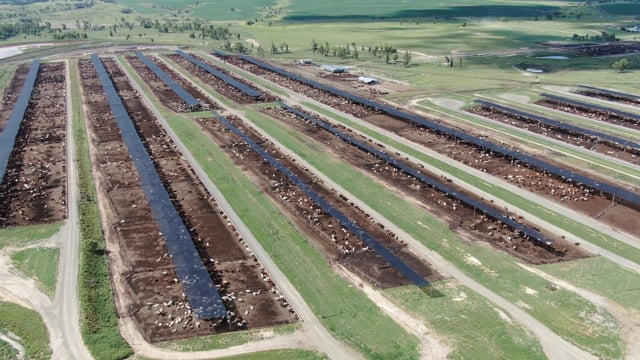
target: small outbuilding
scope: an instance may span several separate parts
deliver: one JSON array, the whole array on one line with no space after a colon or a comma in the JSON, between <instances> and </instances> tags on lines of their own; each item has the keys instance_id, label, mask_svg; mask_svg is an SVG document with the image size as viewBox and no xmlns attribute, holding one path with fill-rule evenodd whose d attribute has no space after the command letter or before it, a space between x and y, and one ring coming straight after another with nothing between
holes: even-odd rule
<instances>
[{"instance_id":1,"label":"small outbuilding","mask_svg":"<svg viewBox=\"0 0 640 360\"><path fill-rule=\"evenodd\" d=\"M369 85L373 85L381 83L380 82L380 80L374 78L361 76L358 79L359 82Z\"/></svg>"},{"instance_id":2,"label":"small outbuilding","mask_svg":"<svg viewBox=\"0 0 640 360\"><path fill-rule=\"evenodd\" d=\"M347 67L338 66L326 64L322 64L320 69L331 73L342 73L346 71L347 69Z\"/></svg>"}]
</instances>

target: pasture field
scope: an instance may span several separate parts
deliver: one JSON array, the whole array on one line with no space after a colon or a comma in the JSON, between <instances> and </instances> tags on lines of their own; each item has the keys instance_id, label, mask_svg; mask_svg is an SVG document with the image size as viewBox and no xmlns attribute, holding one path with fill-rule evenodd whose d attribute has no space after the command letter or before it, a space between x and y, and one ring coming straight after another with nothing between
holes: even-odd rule
<instances>
[{"instance_id":1,"label":"pasture field","mask_svg":"<svg viewBox=\"0 0 640 360\"><path fill-rule=\"evenodd\" d=\"M232 0L202 1L195 2L188 0L158 0L146 2L142 2L133 0L123 0L118 3L132 9L142 14L166 16L167 13L183 14L192 17L200 17L215 21L239 21L250 20L258 18L264 14L267 7L273 7L277 5L277 0L271 0L267 1L261 0L250 0L236 1Z\"/></svg>"}]
</instances>

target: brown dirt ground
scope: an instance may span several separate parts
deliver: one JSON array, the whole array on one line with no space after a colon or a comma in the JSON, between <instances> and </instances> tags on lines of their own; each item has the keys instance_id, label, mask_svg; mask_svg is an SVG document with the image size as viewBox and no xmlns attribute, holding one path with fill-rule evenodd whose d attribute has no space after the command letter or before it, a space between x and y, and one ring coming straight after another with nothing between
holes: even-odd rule
<instances>
[{"instance_id":1,"label":"brown dirt ground","mask_svg":"<svg viewBox=\"0 0 640 360\"><path fill-rule=\"evenodd\" d=\"M10 158L6 174L0 186L0 201L3 205L0 209L0 226L26 225L55 222L65 219L67 215L66 198L66 115L65 64L60 62L42 64ZM13 108L7 101L18 98L14 94L19 93L21 88L14 88L19 84L23 84L26 74L21 66L5 98L6 109Z\"/></svg>"},{"instance_id":2,"label":"brown dirt ground","mask_svg":"<svg viewBox=\"0 0 640 360\"><path fill-rule=\"evenodd\" d=\"M267 163L245 143L214 119L201 119L200 124L212 137L219 146L229 153L230 157L251 176L254 180L295 222L297 227L309 236L310 241L331 261L338 261L374 285L383 288L410 284L410 282L394 269L381 257L354 235L341 226L338 221L321 210L318 205L284 175ZM234 124L250 136L267 151L291 170L303 181L308 184L335 208L354 221L383 245L404 261L423 277L432 281L440 279L440 275L410 252L402 240L373 219L352 202L332 189L328 188L307 169L300 166L292 159L284 155L271 143L262 138L236 118L228 117Z\"/></svg>"},{"instance_id":3,"label":"brown dirt ground","mask_svg":"<svg viewBox=\"0 0 640 360\"><path fill-rule=\"evenodd\" d=\"M91 141L94 172L100 195L103 226L105 230L112 274L120 316L132 316L147 341L158 341L244 329L251 329L297 321L297 316L290 307L229 221L159 125L133 94L131 86L113 60L104 58L104 62L119 92L126 98L125 105L146 145L177 209L190 231L195 244L214 281L219 287L227 308L234 313L230 320L201 320L193 316L176 275L163 239L151 214L151 210L138 181L135 168L128 155L94 69L89 60L79 60Z\"/></svg>"},{"instance_id":4,"label":"brown dirt ground","mask_svg":"<svg viewBox=\"0 0 640 360\"><path fill-rule=\"evenodd\" d=\"M640 52L640 42L634 41L618 41L620 42L597 43L569 43L547 42L542 42L541 44L546 46L550 49L562 51L566 51L582 55L593 56L597 57L602 56L608 56L626 54L632 54Z\"/></svg>"}]
</instances>

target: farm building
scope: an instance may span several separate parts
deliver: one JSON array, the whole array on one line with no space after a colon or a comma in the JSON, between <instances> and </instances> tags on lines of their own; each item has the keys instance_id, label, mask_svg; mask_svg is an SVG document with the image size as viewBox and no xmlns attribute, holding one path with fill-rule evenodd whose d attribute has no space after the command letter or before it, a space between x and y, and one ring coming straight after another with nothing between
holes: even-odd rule
<instances>
[{"instance_id":1,"label":"farm building","mask_svg":"<svg viewBox=\"0 0 640 360\"><path fill-rule=\"evenodd\" d=\"M333 73L341 73L345 72L348 68L347 67L331 65L327 64L323 64L322 66L321 64L321 70L327 71Z\"/></svg>"},{"instance_id":2,"label":"farm building","mask_svg":"<svg viewBox=\"0 0 640 360\"><path fill-rule=\"evenodd\" d=\"M375 85L380 83L380 80L374 78L361 76L358 79L359 82L369 85Z\"/></svg>"}]
</instances>

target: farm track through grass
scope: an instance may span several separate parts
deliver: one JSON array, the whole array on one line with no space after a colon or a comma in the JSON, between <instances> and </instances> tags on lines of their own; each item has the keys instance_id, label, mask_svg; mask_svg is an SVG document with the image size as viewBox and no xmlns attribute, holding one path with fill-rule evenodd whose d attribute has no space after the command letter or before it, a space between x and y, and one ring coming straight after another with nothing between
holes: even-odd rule
<instances>
[{"instance_id":1,"label":"farm track through grass","mask_svg":"<svg viewBox=\"0 0 640 360\"><path fill-rule=\"evenodd\" d=\"M402 308L434 329L453 343L453 350L446 358L453 359L470 359L479 360L510 359L519 354L527 354L527 360L547 359L540 344L531 334L524 330L507 315L490 304L487 300L465 287L458 284L454 281L444 281L434 285L443 296L430 298L428 294L413 287L401 287L384 290L384 293ZM478 326L483 329L482 334L478 335Z\"/></svg>"}]
</instances>

